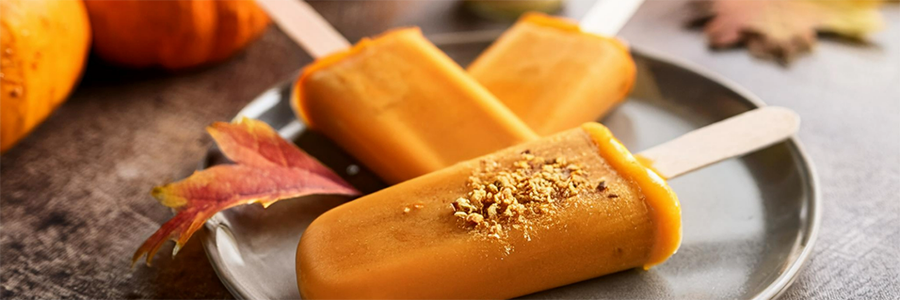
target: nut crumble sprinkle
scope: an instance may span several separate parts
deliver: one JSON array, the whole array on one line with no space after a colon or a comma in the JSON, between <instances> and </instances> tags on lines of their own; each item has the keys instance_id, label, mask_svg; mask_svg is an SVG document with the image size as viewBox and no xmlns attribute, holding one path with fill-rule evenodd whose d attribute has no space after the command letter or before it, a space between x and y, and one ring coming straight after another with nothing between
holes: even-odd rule
<instances>
[{"instance_id":1,"label":"nut crumble sprinkle","mask_svg":"<svg viewBox=\"0 0 900 300\"><path fill-rule=\"evenodd\" d=\"M526 238L530 239L529 233L538 218L551 218L567 200L595 187L589 183L587 174L580 165L568 162L565 157L559 157L548 160L534 155L531 151L526 150L521 153L520 159L514 162L511 167L499 168L496 162L487 162L488 168L482 172L469 177L467 184L471 189L465 197L458 198L451 204L454 216L464 221L466 225L492 238L499 239L507 236L510 228L523 230Z\"/></svg>"}]
</instances>

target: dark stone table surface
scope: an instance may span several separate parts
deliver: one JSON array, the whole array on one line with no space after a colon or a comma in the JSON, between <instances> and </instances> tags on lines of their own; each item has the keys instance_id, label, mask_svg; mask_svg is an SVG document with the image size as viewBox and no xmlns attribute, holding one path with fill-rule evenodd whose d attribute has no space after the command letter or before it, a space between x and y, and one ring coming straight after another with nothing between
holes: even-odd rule
<instances>
[{"instance_id":1,"label":"dark stone table surface","mask_svg":"<svg viewBox=\"0 0 900 300\"><path fill-rule=\"evenodd\" d=\"M171 216L171 212L154 201L148 192L153 186L188 176L212 142L202 128L214 121L229 120L250 100L271 86L294 75L297 70L312 59L273 26L244 52L221 64L178 73L117 69L92 56L83 80L70 99L29 136L0 159L0 298L231 298L215 274L195 238L174 259L170 256L171 242L162 248L153 267L130 267L130 257L139 244ZM801 57L788 67L751 57L743 49L709 51L701 31L685 28L686 10L681 1L647 1L620 34L637 47L683 59L731 79L771 104L795 109L803 119L799 136L817 166L824 200L821 233L810 261L783 299L900 299L900 127L900 7L895 4L882 8L888 24L867 46L832 40L820 42L814 53ZM347 37L353 41L398 25L421 25L426 35L506 26L476 18L459 7L459 2L439 1L346 1L342 2L313 2L314 6ZM571 0L564 13L578 18L591 3Z\"/></svg>"}]
</instances>

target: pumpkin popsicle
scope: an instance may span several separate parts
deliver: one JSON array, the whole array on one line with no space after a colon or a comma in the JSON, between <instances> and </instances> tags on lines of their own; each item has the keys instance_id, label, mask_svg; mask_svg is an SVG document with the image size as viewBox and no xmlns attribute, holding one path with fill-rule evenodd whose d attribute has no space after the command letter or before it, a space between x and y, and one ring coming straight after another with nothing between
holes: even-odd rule
<instances>
[{"instance_id":1,"label":"pumpkin popsicle","mask_svg":"<svg viewBox=\"0 0 900 300\"><path fill-rule=\"evenodd\" d=\"M407 28L390 31L372 39L364 39L351 48L325 56L305 68L295 86L293 104L296 111L311 129L324 133L386 181L396 183L443 168L447 166L529 140L538 136L492 95L466 74L464 70L423 37L418 28Z\"/></svg>"},{"instance_id":2,"label":"pumpkin popsicle","mask_svg":"<svg viewBox=\"0 0 900 300\"><path fill-rule=\"evenodd\" d=\"M547 135L577 126L582 123L597 120L626 98L635 80L635 65L626 45L617 39L585 32L576 24L564 19L531 12L525 15L486 50L467 68L468 73L493 94L536 132L541 135Z\"/></svg>"},{"instance_id":3,"label":"pumpkin popsicle","mask_svg":"<svg viewBox=\"0 0 900 300\"><path fill-rule=\"evenodd\" d=\"M301 238L297 254L298 285L304 298L511 298L635 267L649 267L665 261L679 246L681 237L680 208L676 197L664 180L638 162L601 124L589 123L579 128L508 148L413 179L345 204L324 214L311 224Z\"/></svg>"}]
</instances>

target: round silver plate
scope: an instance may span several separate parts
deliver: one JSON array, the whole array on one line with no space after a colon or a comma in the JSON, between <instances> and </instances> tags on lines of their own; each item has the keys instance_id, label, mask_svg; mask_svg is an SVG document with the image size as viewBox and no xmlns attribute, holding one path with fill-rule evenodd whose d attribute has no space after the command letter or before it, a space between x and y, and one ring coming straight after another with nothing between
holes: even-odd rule
<instances>
[{"instance_id":1,"label":"round silver plate","mask_svg":"<svg viewBox=\"0 0 900 300\"><path fill-rule=\"evenodd\" d=\"M818 231L821 206L815 173L812 164L797 139L791 139L738 159L728 160L670 181L682 204L684 240L680 250L667 262L648 271L629 270L530 295L524 298L561 299L579 298L702 299L716 298L767 299L776 297L789 286L809 256ZM321 213L344 202L346 198L312 196L279 202L265 209L258 205L242 206L218 213L206 225L200 237L210 260L224 285L239 299L292 299L300 297L296 284L295 249L306 226ZM638 50L633 52L638 68L638 79L629 100L601 121L631 150L638 152L709 124L764 105L759 99L721 77L672 59ZM305 129L289 108L291 82L285 82L259 96L237 116L261 119L337 172L363 192L373 192L385 186L381 181L325 137ZM464 45L465 49L443 49L465 66L485 45ZM221 154L213 148L201 167L222 162Z\"/></svg>"}]
</instances>

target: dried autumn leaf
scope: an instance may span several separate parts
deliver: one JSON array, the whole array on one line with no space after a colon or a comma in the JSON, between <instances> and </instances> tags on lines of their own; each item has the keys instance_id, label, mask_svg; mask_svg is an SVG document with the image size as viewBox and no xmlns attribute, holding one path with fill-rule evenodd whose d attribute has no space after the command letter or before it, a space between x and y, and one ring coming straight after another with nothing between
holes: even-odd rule
<instances>
[{"instance_id":1,"label":"dried autumn leaf","mask_svg":"<svg viewBox=\"0 0 900 300\"><path fill-rule=\"evenodd\" d=\"M282 138L266 124L262 122L246 118L235 124L223 122L218 122L209 126L207 130L225 156L238 164L262 168L277 167L301 168L325 176L331 176L335 179L341 179L335 173L301 150L291 143Z\"/></svg>"},{"instance_id":2,"label":"dried autumn leaf","mask_svg":"<svg viewBox=\"0 0 900 300\"><path fill-rule=\"evenodd\" d=\"M836 34L853 39L862 40L869 34L883 28L883 20L877 9L881 1L862 0L717 0L693 2L697 12L696 18L706 23L704 29L710 45L717 48L734 46L742 43L746 44L751 53L758 56L774 58L786 63L799 53L810 51L816 42L817 32Z\"/></svg>"},{"instance_id":3,"label":"dried autumn leaf","mask_svg":"<svg viewBox=\"0 0 900 300\"><path fill-rule=\"evenodd\" d=\"M262 122L246 118L235 123L217 122L207 128L222 152L237 164L216 166L200 171L181 181L154 188L152 194L161 204L175 209L177 213L141 245L132 258L133 264L146 253L148 266L154 255L166 240L170 239L176 242L173 256L205 222L217 212L239 205L257 203L267 207L276 201L314 194L358 195L359 193L336 174L293 144L283 139L270 127Z\"/></svg>"}]
</instances>

